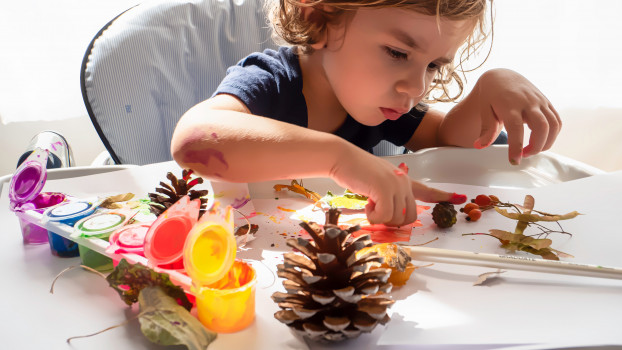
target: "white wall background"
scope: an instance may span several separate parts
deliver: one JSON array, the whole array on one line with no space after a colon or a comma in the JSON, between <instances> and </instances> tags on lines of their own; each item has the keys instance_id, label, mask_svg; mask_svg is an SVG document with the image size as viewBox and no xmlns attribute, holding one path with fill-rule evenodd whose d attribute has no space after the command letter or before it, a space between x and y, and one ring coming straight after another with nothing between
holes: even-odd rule
<instances>
[{"instance_id":1,"label":"white wall background","mask_svg":"<svg viewBox=\"0 0 622 350\"><path fill-rule=\"evenodd\" d=\"M484 70L495 67L507 67L522 73L537 85L550 99L562 116L564 127L553 151L579 160L607 171L622 169L622 70L618 67L622 59L622 22L618 19L622 10L622 0L496 0L495 40L492 53L484 67L468 76L468 90ZM55 130L64 135L71 144L78 165L88 165L104 148L89 120L82 102L79 81L79 69L85 49L98 30L117 14L136 4L140 0L60 0L53 2L34 0L0 2L0 164L0 176L12 172L19 157L35 134L43 130Z\"/></svg>"}]
</instances>

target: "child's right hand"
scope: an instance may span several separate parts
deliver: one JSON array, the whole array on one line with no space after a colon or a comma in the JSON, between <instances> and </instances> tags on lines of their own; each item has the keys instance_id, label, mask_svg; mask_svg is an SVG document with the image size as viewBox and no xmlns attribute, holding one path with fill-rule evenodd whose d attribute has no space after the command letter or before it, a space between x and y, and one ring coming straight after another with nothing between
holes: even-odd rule
<instances>
[{"instance_id":1,"label":"child's right hand","mask_svg":"<svg viewBox=\"0 0 622 350\"><path fill-rule=\"evenodd\" d=\"M369 197L369 202L365 209L368 220L373 224L385 224L391 226L399 226L413 223L417 218L416 200L433 203L447 201L453 204L460 204L466 201L466 196L447 192L427 186L410 178L406 172L385 160L360 149L353 147L354 154L344 158L332 168L331 176L339 185L352 191Z\"/></svg>"}]
</instances>

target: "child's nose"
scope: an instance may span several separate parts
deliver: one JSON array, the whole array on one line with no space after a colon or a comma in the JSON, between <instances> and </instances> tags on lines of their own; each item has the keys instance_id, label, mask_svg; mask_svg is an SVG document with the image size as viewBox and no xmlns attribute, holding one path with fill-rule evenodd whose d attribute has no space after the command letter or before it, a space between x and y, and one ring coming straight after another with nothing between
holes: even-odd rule
<instances>
[{"instance_id":1,"label":"child's nose","mask_svg":"<svg viewBox=\"0 0 622 350\"><path fill-rule=\"evenodd\" d=\"M408 94L409 99L413 99L417 102L421 99L427 90L426 76L425 72L413 71L402 79L397 82L395 86L396 91L401 94Z\"/></svg>"}]
</instances>

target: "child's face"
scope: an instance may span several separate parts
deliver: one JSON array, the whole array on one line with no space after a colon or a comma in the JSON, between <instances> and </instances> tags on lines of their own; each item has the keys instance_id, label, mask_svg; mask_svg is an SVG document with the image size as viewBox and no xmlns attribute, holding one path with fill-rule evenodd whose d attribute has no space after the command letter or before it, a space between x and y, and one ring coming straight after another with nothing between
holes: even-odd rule
<instances>
[{"instance_id":1,"label":"child's face","mask_svg":"<svg viewBox=\"0 0 622 350\"><path fill-rule=\"evenodd\" d=\"M473 29L473 22L468 20L452 21L442 19L439 24L436 17L424 15L411 10L391 8L384 9L358 9L346 26L339 29L331 28L328 32L327 47L319 50L325 75L337 98L346 111L360 123L371 126L377 125L388 119L396 119L416 105L425 96L439 66L446 64L453 59L457 51Z\"/></svg>"}]
</instances>

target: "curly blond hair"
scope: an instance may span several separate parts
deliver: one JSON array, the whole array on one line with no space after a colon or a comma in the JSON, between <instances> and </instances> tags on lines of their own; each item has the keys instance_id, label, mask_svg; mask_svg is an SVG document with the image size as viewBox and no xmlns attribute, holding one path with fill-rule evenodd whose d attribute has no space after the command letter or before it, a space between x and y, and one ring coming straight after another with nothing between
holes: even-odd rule
<instances>
[{"instance_id":1,"label":"curly blond hair","mask_svg":"<svg viewBox=\"0 0 622 350\"><path fill-rule=\"evenodd\" d=\"M312 45L318 41L326 30L328 25L337 24L345 13L362 8L405 8L427 15L450 20L474 20L473 32L468 37L459 54L459 63L447 65L439 70L423 102L452 102L457 100L461 95L464 89L463 80L458 72L467 72L463 68L463 63L482 47L488 37L493 35L493 20L492 9L490 13L490 30L487 29L486 22L487 2L492 7L492 0L360 0L356 1L332 0L268 0L267 7L270 21L273 27L275 39L290 45L296 45L302 54L308 54L313 52ZM449 86L455 82L458 88L457 93L450 97ZM303 16L303 7L313 7L314 11L308 17ZM432 91L441 91L436 96L432 96ZM480 66L488 57L490 50L483 61L476 68ZM326 5L331 11L323 10Z\"/></svg>"}]
</instances>

